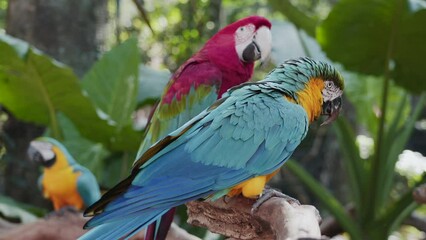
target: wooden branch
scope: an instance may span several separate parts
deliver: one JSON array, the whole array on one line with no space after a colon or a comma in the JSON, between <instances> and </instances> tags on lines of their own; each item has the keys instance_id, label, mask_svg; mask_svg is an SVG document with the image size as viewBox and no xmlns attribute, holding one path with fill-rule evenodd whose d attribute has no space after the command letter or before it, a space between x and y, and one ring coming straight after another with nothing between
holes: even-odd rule
<instances>
[{"instance_id":1,"label":"wooden branch","mask_svg":"<svg viewBox=\"0 0 426 240\"><path fill-rule=\"evenodd\" d=\"M1 239L13 239L17 240L34 239L62 239L66 240L70 239L76 239L87 231L82 229L83 225L87 220L87 218L83 218L81 213L64 211L60 213L53 213L48 217L29 224L23 224L9 229L2 233Z\"/></svg>"},{"instance_id":2,"label":"wooden branch","mask_svg":"<svg viewBox=\"0 0 426 240\"><path fill-rule=\"evenodd\" d=\"M213 202L205 202L195 201L187 203L188 211L188 223L196 226L205 227L211 231L225 236L231 239L256 239L271 240L308 238L313 239L321 239L321 235L319 225L321 219L318 212L313 206L305 205L301 205L291 202L286 201L286 199L273 197L261 205L257 211L252 214L251 210L255 200L239 196L231 198L223 198Z\"/></svg>"},{"instance_id":3,"label":"wooden branch","mask_svg":"<svg viewBox=\"0 0 426 240\"><path fill-rule=\"evenodd\" d=\"M11 224L7 222L0 222L0 240L6 239L23 240L30 239L34 240L51 239L74 240L86 232L82 227L89 218L84 218L81 213L65 211L61 211L60 213L53 213L48 217L29 224ZM190 234L173 223L167 236L167 240L200 240L200 239ZM144 240L144 231L141 231L130 239L133 240Z\"/></svg>"},{"instance_id":4,"label":"wooden branch","mask_svg":"<svg viewBox=\"0 0 426 240\"><path fill-rule=\"evenodd\" d=\"M417 203L421 204L425 204L426 202L426 184L422 184L414 189L413 194L413 198Z\"/></svg>"}]
</instances>

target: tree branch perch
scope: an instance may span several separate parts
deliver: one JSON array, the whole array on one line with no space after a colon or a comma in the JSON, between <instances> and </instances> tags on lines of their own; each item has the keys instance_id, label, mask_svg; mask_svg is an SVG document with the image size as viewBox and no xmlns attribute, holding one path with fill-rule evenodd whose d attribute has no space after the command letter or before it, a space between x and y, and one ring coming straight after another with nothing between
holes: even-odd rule
<instances>
[{"instance_id":1,"label":"tree branch perch","mask_svg":"<svg viewBox=\"0 0 426 240\"><path fill-rule=\"evenodd\" d=\"M282 198L272 198L262 204L257 211L251 214L251 210L255 200L238 196L232 198L220 199L214 202L206 202L194 201L187 204L188 210L188 223L193 225L207 228L211 231L236 240L256 239L271 240L310 238L311 239L321 239L321 235L319 225L321 219L318 212L313 206L305 205L299 205L295 203L291 203Z\"/></svg>"}]
</instances>

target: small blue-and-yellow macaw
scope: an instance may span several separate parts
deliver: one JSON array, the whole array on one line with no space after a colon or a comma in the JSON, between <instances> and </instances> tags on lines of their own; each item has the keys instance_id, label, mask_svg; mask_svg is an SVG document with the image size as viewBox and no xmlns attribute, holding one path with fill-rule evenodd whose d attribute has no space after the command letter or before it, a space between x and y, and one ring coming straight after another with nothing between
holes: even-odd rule
<instances>
[{"instance_id":1,"label":"small blue-and-yellow macaw","mask_svg":"<svg viewBox=\"0 0 426 240\"><path fill-rule=\"evenodd\" d=\"M56 140L48 137L40 137L31 142L27 152L30 159L43 165L43 173L39 179L39 186L42 190L44 197L51 200L56 211L64 207L73 207L78 210L82 210L100 199L100 190L95 177L88 169L78 164L63 145Z\"/></svg>"},{"instance_id":2,"label":"small blue-and-yellow macaw","mask_svg":"<svg viewBox=\"0 0 426 240\"><path fill-rule=\"evenodd\" d=\"M338 115L341 108L341 97L344 86L342 77L331 65L306 58L287 61L268 74L264 80L254 83L246 83L230 89L222 98L178 129L172 132L149 148L134 165L130 176L103 195L101 199L87 209L85 215L94 217L86 223L85 228L93 228L80 239L111 239L128 238L159 218L171 208L195 199L214 200L226 195L231 196L241 193L246 197L258 197L263 191L266 183L292 154L307 133L309 124L322 115L329 115L325 124L334 120Z\"/></svg>"}]
</instances>

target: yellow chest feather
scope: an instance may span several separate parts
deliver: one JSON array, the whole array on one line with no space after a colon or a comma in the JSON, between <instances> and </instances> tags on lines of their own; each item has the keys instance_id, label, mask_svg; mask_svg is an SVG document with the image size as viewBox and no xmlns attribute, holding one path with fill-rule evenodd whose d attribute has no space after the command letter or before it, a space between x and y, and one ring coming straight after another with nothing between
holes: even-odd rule
<instances>
[{"instance_id":1,"label":"yellow chest feather","mask_svg":"<svg viewBox=\"0 0 426 240\"><path fill-rule=\"evenodd\" d=\"M260 176L250 179L239 184L232 188L230 192L227 195L231 197L239 194L242 193L244 197L251 198L255 198L261 195L265 186L266 183L280 170L278 168L277 170L270 174L264 176Z\"/></svg>"},{"instance_id":2,"label":"yellow chest feather","mask_svg":"<svg viewBox=\"0 0 426 240\"><path fill-rule=\"evenodd\" d=\"M78 192L77 185L77 180L81 173L79 172L74 172L72 167L68 163L65 159L65 157L60 150L54 147L54 151L56 155L56 161L54 165L49 168L45 168L43 177L42 182L43 192L44 196L50 199L53 203L55 210L59 209L65 206L73 206L78 209L82 209L83 205L83 201Z\"/></svg>"}]
</instances>

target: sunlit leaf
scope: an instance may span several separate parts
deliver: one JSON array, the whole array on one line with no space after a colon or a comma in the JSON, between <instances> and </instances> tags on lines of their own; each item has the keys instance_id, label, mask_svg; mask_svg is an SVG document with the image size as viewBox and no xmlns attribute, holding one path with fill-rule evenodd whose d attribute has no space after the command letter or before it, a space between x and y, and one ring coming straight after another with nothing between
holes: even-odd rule
<instances>
[{"instance_id":1,"label":"sunlit leaf","mask_svg":"<svg viewBox=\"0 0 426 240\"><path fill-rule=\"evenodd\" d=\"M422 40L426 38L426 9L410 8L410 1L404 0L342 0L336 4L326 20L322 23L317 32L317 38L329 58L343 64L347 69L373 75L383 75L388 67L396 83L413 92L419 92L426 89L426 83L424 79L424 57L426 53L426 46Z\"/></svg>"},{"instance_id":2,"label":"sunlit leaf","mask_svg":"<svg viewBox=\"0 0 426 240\"><path fill-rule=\"evenodd\" d=\"M28 223L33 222L37 220L37 217L31 213L24 209L24 205L17 202L10 198L2 196L0 196L0 214L4 216L5 218L16 221L18 220L22 223Z\"/></svg>"},{"instance_id":3,"label":"sunlit leaf","mask_svg":"<svg viewBox=\"0 0 426 240\"><path fill-rule=\"evenodd\" d=\"M132 38L119 45L103 55L101 59L94 64L94 65L84 77L82 81L82 87L87 92L88 96L93 102L97 109L97 111L102 113L112 126L116 126L119 131L122 127L131 123L131 113L135 110L136 102L136 97L138 89L138 74L139 56L136 39Z\"/></svg>"},{"instance_id":4,"label":"sunlit leaf","mask_svg":"<svg viewBox=\"0 0 426 240\"><path fill-rule=\"evenodd\" d=\"M70 119L82 135L97 142L101 142L111 149L122 149L132 150L137 149L141 135L133 130L130 126L123 129L118 136L115 127L108 124L106 116L104 121L99 116L89 99L83 93L77 78L71 69L39 52L18 40L15 43L11 37L5 37L7 35L0 35L0 103L8 109L18 118L22 120L48 126L52 129L52 136L59 139L63 138L58 123L56 112L62 112ZM7 38L7 42L2 40ZM27 52L23 53L26 48ZM12 46L8 44L12 42Z\"/></svg>"}]
</instances>

